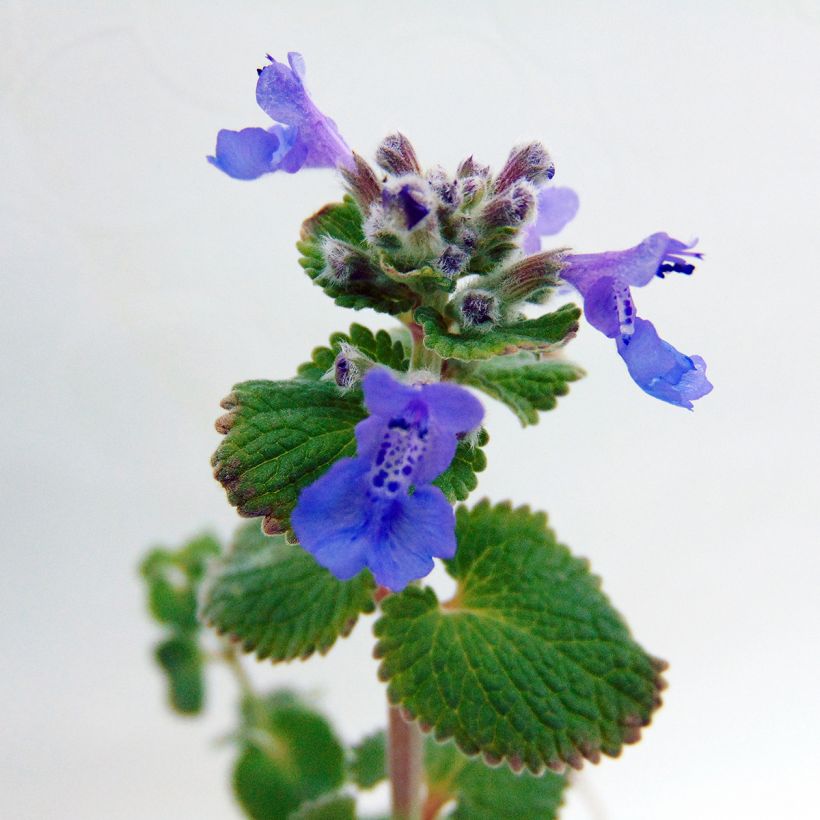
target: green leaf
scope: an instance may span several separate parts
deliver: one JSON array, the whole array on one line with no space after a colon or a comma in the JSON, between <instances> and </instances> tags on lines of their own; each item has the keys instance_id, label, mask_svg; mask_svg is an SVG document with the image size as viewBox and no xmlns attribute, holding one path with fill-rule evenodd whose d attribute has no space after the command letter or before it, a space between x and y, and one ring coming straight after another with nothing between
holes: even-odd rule
<instances>
[{"instance_id":1,"label":"green leaf","mask_svg":"<svg viewBox=\"0 0 820 820\"><path fill-rule=\"evenodd\" d=\"M507 356L477 363L471 367L466 367L454 377L461 383L471 385L504 403L514 412L524 426L538 422L538 412L553 409L556 405L558 397L568 394L569 383L577 380L584 375L584 371L572 364L563 361L539 360L532 353L522 353L514 356Z\"/></svg>"},{"instance_id":2,"label":"green leaf","mask_svg":"<svg viewBox=\"0 0 820 820\"><path fill-rule=\"evenodd\" d=\"M489 437L486 430L482 427L475 442L468 440L459 441L453 460L450 465L433 483L441 489L451 503L465 500L477 485L478 481L476 474L486 469L487 461L482 448L487 444Z\"/></svg>"},{"instance_id":3,"label":"green leaf","mask_svg":"<svg viewBox=\"0 0 820 820\"><path fill-rule=\"evenodd\" d=\"M168 682L168 693L170 705L177 711L183 714L196 714L202 711L204 696L203 662L197 642L188 637L176 636L160 643L155 650L155 658L166 674Z\"/></svg>"},{"instance_id":4,"label":"green leaf","mask_svg":"<svg viewBox=\"0 0 820 820\"><path fill-rule=\"evenodd\" d=\"M595 762L601 754L618 756L624 743L635 742L659 704L663 663L652 658L633 640L623 620L612 607L584 560L574 558L546 526L546 516L504 504L493 507L485 500L471 510L461 507L457 512L458 551L446 568L459 583L454 599L441 607L432 590L413 587L384 599L382 618L375 624L381 679L388 681L389 701L403 706L439 739L453 737L465 754L483 753L489 762L506 760L514 770L525 766L537 774L546 766L560 770L565 763L580 768L583 756Z\"/></svg>"},{"instance_id":5,"label":"green leaf","mask_svg":"<svg viewBox=\"0 0 820 820\"><path fill-rule=\"evenodd\" d=\"M347 795L331 795L308 803L304 803L298 810L290 815L290 820L355 820L355 799Z\"/></svg>"},{"instance_id":6,"label":"green leaf","mask_svg":"<svg viewBox=\"0 0 820 820\"><path fill-rule=\"evenodd\" d=\"M213 536L205 534L193 539L180 549L175 551L159 548L150 551L140 564L140 571L147 584L149 611L156 620L184 633L192 633L200 627L196 615L198 586L204 575L207 561L220 552L220 544Z\"/></svg>"},{"instance_id":7,"label":"green leaf","mask_svg":"<svg viewBox=\"0 0 820 820\"><path fill-rule=\"evenodd\" d=\"M279 820L287 817L303 803L333 792L341 785L344 777L344 755L342 747L325 718L303 704L292 693L280 692L263 699L246 699L243 705L244 724L242 729L243 747L233 771L233 785L237 797L248 814L257 820Z\"/></svg>"},{"instance_id":8,"label":"green leaf","mask_svg":"<svg viewBox=\"0 0 820 820\"><path fill-rule=\"evenodd\" d=\"M298 381L289 382L249 381L237 385L221 405L230 412L217 420L216 428L226 436L212 458L215 478L226 488L229 502L245 517L264 516L264 527L269 534L287 529L290 514L302 488L314 482L339 458L356 455L354 426L366 416L359 393L343 392L334 383Z\"/></svg>"},{"instance_id":9,"label":"green leaf","mask_svg":"<svg viewBox=\"0 0 820 820\"><path fill-rule=\"evenodd\" d=\"M366 789L372 788L387 778L386 739L385 732L381 731L365 738L352 749L352 759L349 766L350 778L359 788Z\"/></svg>"},{"instance_id":10,"label":"green leaf","mask_svg":"<svg viewBox=\"0 0 820 820\"><path fill-rule=\"evenodd\" d=\"M569 336L577 331L581 311L577 306L569 304L561 307L556 311L534 319L518 321L508 325L499 325L487 331L465 330L457 334L448 331L441 316L430 307L419 307L414 314L415 321L424 329L424 345L444 358L451 358L463 360L480 360L524 350L546 351L567 340Z\"/></svg>"},{"instance_id":11,"label":"green leaf","mask_svg":"<svg viewBox=\"0 0 820 820\"><path fill-rule=\"evenodd\" d=\"M363 231L362 215L354 200L346 195L342 203L329 204L303 223L300 240L296 245L301 253L300 264L315 283L321 287L338 305L355 309L369 308L392 314L398 314L407 311L418 303L418 299L409 288L388 278L380 268L377 262L370 259ZM322 243L324 237L329 237L346 243L361 252L362 263L343 285L322 274L326 266Z\"/></svg>"},{"instance_id":12,"label":"green leaf","mask_svg":"<svg viewBox=\"0 0 820 820\"><path fill-rule=\"evenodd\" d=\"M441 745L428 737L425 746L425 765L428 790L428 802L438 802L442 804L456 799L456 808L448 817L460 820L496 820L505 816L519 820L554 820L562 802L566 777L549 771L539 776L526 772L515 774L506 767L488 767L481 759L465 757L452 743Z\"/></svg>"},{"instance_id":13,"label":"green leaf","mask_svg":"<svg viewBox=\"0 0 820 820\"><path fill-rule=\"evenodd\" d=\"M299 366L298 371L299 378L316 381L322 378L334 365L336 357L345 344L353 347L373 362L384 365L396 371L405 372L409 366L409 352L401 341L394 338L383 329L374 333L362 325L354 323L347 334L337 333L330 336L330 347L321 346L314 349L310 361Z\"/></svg>"},{"instance_id":14,"label":"green leaf","mask_svg":"<svg viewBox=\"0 0 820 820\"><path fill-rule=\"evenodd\" d=\"M204 596L202 615L215 629L240 643L245 651L255 651L260 660L268 658L275 662L308 657L316 651L324 655L339 637L347 635L355 624L360 613L370 613L375 607L373 596L375 587L371 574L366 571L349 581L339 581L299 546L288 543L283 536L266 536L254 521L237 530L232 551L215 571Z\"/></svg>"}]
</instances>

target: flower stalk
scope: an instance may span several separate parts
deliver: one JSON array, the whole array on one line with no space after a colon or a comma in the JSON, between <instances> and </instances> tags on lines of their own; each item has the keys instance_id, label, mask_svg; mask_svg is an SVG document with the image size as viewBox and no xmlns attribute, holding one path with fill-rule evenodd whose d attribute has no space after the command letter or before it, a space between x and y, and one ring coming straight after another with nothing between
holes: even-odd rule
<instances>
[{"instance_id":1,"label":"flower stalk","mask_svg":"<svg viewBox=\"0 0 820 820\"><path fill-rule=\"evenodd\" d=\"M406 721L398 707L390 706L388 713L389 722L388 739L388 769L391 787L393 820L421 820L421 791L423 767L423 741L421 733L415 723Z\"/></svg>"}]
</instances>

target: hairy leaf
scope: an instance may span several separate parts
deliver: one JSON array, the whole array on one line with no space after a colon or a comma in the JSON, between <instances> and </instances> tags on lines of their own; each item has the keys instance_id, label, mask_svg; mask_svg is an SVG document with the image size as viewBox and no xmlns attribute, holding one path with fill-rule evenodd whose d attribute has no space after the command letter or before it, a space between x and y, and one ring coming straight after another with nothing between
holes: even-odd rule
<instances>
[{"instance_id":1,"label":"hairy leaf","mask_svg":"<svg viewBox=\"0 0 820 820\"><path fill-rule=\"evenodd\" d=\"M564 305L556 311L534 319L524 320L507 325L499 325L487 331L465 330L457 334L448 330L441 316L429 307L418 308L414 314L415 321L424 329L424 345L444 358L466 360L480 360L513 353L523 350L548 350L564 342L577 331L580 312L576 305Z\"/></svg>"},{"instance_id":2,"label":"hairy leaf","mask_svg":"<svg viewBox=\"0 0 820 820\"><path fill-rule=\"evenodd\" d=\"M433 590L413 587L384 599L382 618L376 623L377 655L383 659L379 675L388 682L389 701L402 706L440 739L452 737L466 754L483 753L489 762L506 760L514 770L526 766L536 774L546 766L559 770L567 763L580 768L583 756L596 762L601 753L616 757L625 743L635 742L660 702L661 672L665 665L646 654L631 637L628 628L600 589L600 580L589 572L587 562L573 557L546 526L546 516L504 504L493 507L485 500L471 510L461 507L457 513L458 551L446 567L458 583L455 599L440 607Z\"/></svg>"},{"instance_id":3,"label":"hairy leaf","mask_svg":"<svg viewBox=\"0 0 820 820\"><path fill-rule=\"evenodd\" d=\"M455 378L460 382L477 388L507 405L516 415L524 426L538 422L538 412L553 409L556 405L558 397L567 394L570 382L576 381L584 375L583 370L568 362L552 360L538 360L532 353L523 353L513 356L507 356L480 362L456 371Z\"/></svg>"},{"instance_id":4,"label":"hairy leaf","mask_svg":"<svg viewBox=\"0 0 820 820\"><path fill-rule=\"evenodd\" d=\"M245 651L255 651L259 659L270 659L275 662L308 657L315 652L326 653L339 637L349 634L360 613L372 612L375 607L373 596L375 586L370 573L366 571L350 581L339 581L299 546L288 543L283 536L266 536L255 521L241 527L237 532L232 550L215 572L204 594L202 615L215 629L240 643Z\"/></svg>"},{"instance_id":5,"label":"hairy leaf","mask_svg":"<svg viewBox=\"0 0 820 820\"><path fill-rule=\"evenodd\" d=\"M264 699L246 699L243 705L242 750L234 768L233 779L235 793L246 812L256 820L284 820L302 804L333 792L341 785L344 777L344 756L342 747L325 718L303 704L289 692L278 692Z\"/></svg>"},{"instance_id":6,"label":"hairy leaf","mask_svg":"<svg viewBox=\"0 0 820 820\"><path fill-rule=\"evenodd\" d=\"M387 277L374 260L370 259L364 237L361 212L353 199L346 195L342 203L329 204L303 223L300 240L296 245L302 255L299 261L312 280L341 306L355 309L370 308L383 312L394 314L405 312L418 303L417 297L408 287ZM357 252L354 269L344 282L327 275L325 253L323 246L327 237L343 242Z\"/></svg>"},{"instance_id":7,"label":"hairy leaf","mask_svg":"<svg viewBox=\"0 0 820 820\"><path fill-rule=\"evenodd\" d=\"M215 478L226 488L229 502L245 517L265 516L264 527L269 533L280 532L286 528L301 489L316 480L339 458L355 455L354 426L366 416L359 394L341 391L334 383L298 381L289 382L249 381L237 385L221 405L230 411L216 422L217 429L226 436L212 458Z\"/></svg>"}]
</instances>

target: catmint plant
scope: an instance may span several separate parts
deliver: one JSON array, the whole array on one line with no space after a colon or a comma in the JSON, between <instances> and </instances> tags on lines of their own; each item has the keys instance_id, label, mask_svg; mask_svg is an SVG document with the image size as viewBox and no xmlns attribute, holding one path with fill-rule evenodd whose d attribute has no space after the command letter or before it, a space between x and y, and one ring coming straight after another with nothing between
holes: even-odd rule
<instances>
[{"instance_id":1,"label":"catmint plant","mask_svg":"<svg viewBox=\"0 0 820 820\"><path fill-rule=\"evenodd\" d=\"M389 780L393 818L556 818L568 782L567 773L637 741L659 704L665 665L638 645L585 562L558 542L543 513L506 501L465 503L486 463L483 397L504 403L525 426L535 424L584 373L563 355L579 328L581 309L558 298L568 292L582 296L584 320L613 341L634 383L652 397L686 409L711 390L703 358L683 354L661 338L650 321L638 315L632 291L671 274L691 275L701 254L690 244L657 232L627 250L590 253L542 246L578 213L579 196L554 182L555 164L539 141L515 147L497 173L469 155L454 169L424 165L406 135L391 133L380 142L372 163L349 148L333 121L318 108L305 89L305 60L291 52L287 65L269 57L257 80L257 102L274 124L219 132L211 164L238 180L316 168L336 169L345 194L304 220L298 244L301 265L316 289L340 306L394 316L395 329L375 332L356 322L316 349L291 379L246 381L232 387L215 426L223 438L212 458L215 476L240 515L253 520L240 527L227 548L205 535L176 550L154 549L142 563L150 610L165 632L155 654L168 679L170 703L181 713L197 714L205 704L204 665L223 661L234 671L240 694L233 785L239 806L252 818L357 818L356 794ZM294 691L257 692L244 670L242 652L275 664L326 653L366 614L376 611L374 651L389 703L387 729L346 747L326 717ZM438 557L456 584L452 599L441 601L425 581Z\"/></svg>"}]
</instances>

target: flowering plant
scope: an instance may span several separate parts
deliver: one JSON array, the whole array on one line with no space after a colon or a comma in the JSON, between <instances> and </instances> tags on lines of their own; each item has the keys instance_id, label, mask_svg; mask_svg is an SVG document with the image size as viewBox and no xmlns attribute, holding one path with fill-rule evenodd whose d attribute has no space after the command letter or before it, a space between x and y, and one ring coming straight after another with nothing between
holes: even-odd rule
<instances>
[{"instance_id":1,"label":"flowering plant","mask_svg":"<svg viewBox=\"0 0 820 820\"><path fill-rule=\"evenodd\" d=\"M455 171L422 167L407 137L388 135L376 151L377 170L348 147L333 121L318 109L304 88L305 62L291 53L287 65L272 59L259 73L256 99L275 124L219 133L210 163L237 180L313 168L337 168L347 194L304 221L299 247L307 276L340 306L391 314L400 322L395 332L372 332L359 324L333 336L287 381L249 381L234 386L216 427L225 437L212 458L216 477L241 515L263 520L240 528L228 552L206 535L176 551L154 550L142 563L152 612L168 632L155 654L168 676L172 704L181 712L196 713L203 707L203 621L228 638L214 655L235 669L243 692L234 787L241 806L252 818L356 817L354 793L390 779L393 817L555 817L567 784L565 769L619 754L624 744L635 742L660 702L664 664L640 648L585 563L558 543L543 514L506 503L452 506L467 499L485 465L483 407L473 390L507 404L524 425L536 423L583 373L562 354L578 329L581 312L574 304L549 305L563 289L581 294L586 321L614 341L629 374L642 391L685 409L711 390L702 358L681 353L660 337L651 322L637 315L631 290L672 273L691 274L701 254L665 233L653 234L628 250L599 253L541 249L543 238L558 233L579 209L576 193L552 183L556 167L540 142L514 148L498 174L468 156ZM259 696L246 680L236 646L276 663L326 652L365 614L379 608L375 649L390 704L388 729L345 751L327 720L289 691ZM424 582L438 557L457 584L453 598L442 603Z\"/></svg>"}]
</instances>

